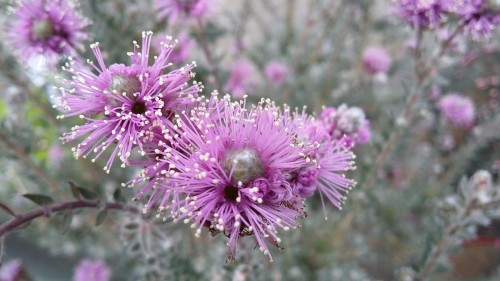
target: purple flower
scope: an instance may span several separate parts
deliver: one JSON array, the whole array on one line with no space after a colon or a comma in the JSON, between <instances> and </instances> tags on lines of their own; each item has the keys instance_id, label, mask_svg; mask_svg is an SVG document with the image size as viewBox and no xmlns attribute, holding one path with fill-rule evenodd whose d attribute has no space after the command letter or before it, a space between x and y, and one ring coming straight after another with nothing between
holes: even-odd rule
<instances>
[{"instance_id":1,"label":"purple flower","mask_svg":"<svg viewBox=\"0 0 500 281\"><path fill-rule=\"evenodd\" d=\"M155 164L157 181L152 197L145 207L145 211L155 206L161 212L168 209L175 222L180 220L196 229L196 236L200 235L203 227L207 227L212 234L224 233L229 239L227 256L228 260L234 259L238 240L245 236L253 236L260 250L272 259L267 243L273 244L278 247L281 240L278 236L278 229L288 230L298 226L296 219L303 216L303 198L297 194L288 180L290 175L296 173L307 164L302 147L296 143L295 126L288 115L282 114L280 110L268 101L263 101L249 110L245 109L246 101L234 102L227 95L223 100L214 95L209 100L201 102L189 112L181 113L167 134L167 142L161 140L164 150L154 149L160 163ZM180 197L172 199L172 193L176 194ZM145 180L151 180L149 175Z\"/></svg>"},{"instance_id":2,"label":"purple flower","mask_svg":"<svg viewBox=\"0 0 500 281\"><path fill-rule=\"evenodd\" d=\"M461 17L461 24L463 24L465 32L473 37L473 38L478 39L482 37L490 37L496 25L500 24L500 8L498 4L493 1L475 0L463 0L461 1L457 1L452 5L450 5L450 11L457 14Z\"/></svg>"},{"instance_id":3,"label":"purple flower","mask_svg":"<svg viewBox=\"0 0 500 281\"><path fill-rule=\"evenodd\" d=\"M456 93L452 93L445 96L439 101L438 106L442 114L446 119L449 122L454 126L467 129L471 127L473 124L475 116L475 109L473 101L469 98Z\"/></svg>"},{"instance_id":4,"label":"purple flower","mask_svg":"<svg viewBox=\"0 0 500 281\"><path fill-rule=\"evenodd\" d=\"M180 64L186 62L189 56L190 52L193 48L195 44L194 39L189 36L186 32L180 32L177 38L176 44L171 53L168 60L174 64ZM158 53L161 53L162 48L161 44L166 36L156 36L153 40L153 46Z\"/></svg>"},{"instance_id":5,"label":"purple flower","mask_svg":"<svg viewBox=\"0 0 500 281\"><path fill-rule=\"evenodd\" d=\"M143 32L141 51L138 44L134 41L134 51L129 54L132 63L128 65L116 64L106 67L98 43L92 44L91 47L97 60L97 66L89 60L90 68L85 65L78 60L70 60L65 68L72 76L72 80L64 81L72 88L62 88L62 94L60 108L70 113L60 117L79 116L87 122L83 125L77 126L63 136L64 142L87 137L73 149L76 158L80 156L87 157L90 153L95 153L94 161L110 146L115 146L105 168L108 173L116 155L120 158L125 166L133 148L139 145L139 152L144 153L140 139L148 127L172 117L175 112L182 110L188 105L195 101L198 93L203 86L195 82L193 86L188 86L188 81L195 76L191 70L196 66L194 62L179 69L176 69L164 74L165 69L170 66L169 57L174 46L168 37L160 52L153 60L153 64L149 66L152 32Z\"/></svg>"},{"instance_id":6,"label":"purple flower","mask_svg":"<svg viewBox=\"0 0 500 281\"><path fill-rule=\"evenodd\" d=\"M26 0L21 2L15 9L9 29L7 33L7 37L19 57L25 61L37 55L42 55L51 59L63 54L70 54L76 49L84 47L81 42L88 37L83 31L83 28L88 25L88 21L82 17L76 12L73 2L64 0Z\"/></svg>"},{"instance_id":7,"label":"purple flower","mask_svg":"<svg viewBox=\"0 0 500 281\"><path fill-rule=\"evenodd\" d=\"M22 265L20 261L18 260L12 260L0 266L0 281L13 281L24 280L25 276L24 270Z\"/></svg>"},{"instance_id":8,"label":"purple flower","mask_svg":"<svg viewBox=\"0 0 500 281\"><path fill-rule=\"evenodd\" d=\"M280 84L284 82L290 73L290 71L289 67L285 64L281 62L277 61L270 61L265 67L265 72L267 79L271 82L275 84Z\"/></svg>"},{"instance_id":9,"label":"purple flower","mask_svg":"<svg viewBox=\"0 0 500 281\"><path fill-rule=\"evenodd\" d=\"M401 18L406 21L414 28L435 28L444 20L444 15L447 10L448 3L454 0L398 0L396 4L396 14Z\"/></svg>"},{"instance_id":10,"label":"purple flower","mask_svg":"<svg viewBox=\"0 0 500 281\"><path fill-rule=\"evenodd\" d=\"M389 54L385 48L379 47L369 47L364 50L362 57L363 66L366 72L371 74L386 73L388 72L391 64L391 58Z\"/></svg>"},{"instance_id":11,"label":"purple flower","mask_svg":"<svg viewBox=\"0 0 500 281\"><path fill-rule=\"evenodd\" d=\"M224 88L225 91L229 91L235 97L241 97L251 90L255 84L255 76L254 78L255 70L253 64L249 61L244 59L240 59L234 63L231 69L229 78Z\"/></svg>"},{"instance_id":12,"label":"purple flower","mask_svg":"<svg viewBox=\"0 0 500 281\"><path fill-rule=\"evenodd\" d=\"M175 22L182 18L202 18L208 12L209 8L209 0L156 0L156 6L160 11L159 13L160 17L167 17L171 22Z\"/></svg>"},{"instance_id":13,"label":"purple flower","mask_svg":"<svg viewBox=\"0 0 500 281\"><path fill-rule=\"evenodd\" d=\"M75 269L74 274L74 281L106 281L110 280L111 273L111 269L102 261L97 260L95 261L87 259L83 259L78 265Z\"/></svg>"},{"instance_id":14,"label":"purple flower","mask_svg":"<svg viewBox=\"0 0 500 281\"><path fill-rule=\"evenodd\" d=\"M326 131L332 139L337 140L343 139L347 146L352 146L356 144L361 144L369 142L371 135L370 125L368 120L367 120L364 112L361 108L355 107L349 107L343 104L336 109L331 107L324 108L319 117L319 120Z\"/></svg>"},{"instance_id":15,"label":"purple flower","mask_svg":"<svg viewBox=\"0 0 500 281\"><path fill-rule=\"evenodd\" d=\"M296 173L291 174L291 181L302 197L311 197L317 189L320 195L325 217L327 219L324 197L330 201L332 205L340 209L346 199L345 194L355 185L354 181L345 177L344 173L349 170L354 169L353 163L354 155L350 150L350 146L346 146L345 138L336 139L332 139L322 122L302 114L300 117L296 116L296 122L300 123L302 128L299 132L299 137L302 141L303 146L305 150L304 155L308 164L303 167Z\"/></svg>"}]
</instances>

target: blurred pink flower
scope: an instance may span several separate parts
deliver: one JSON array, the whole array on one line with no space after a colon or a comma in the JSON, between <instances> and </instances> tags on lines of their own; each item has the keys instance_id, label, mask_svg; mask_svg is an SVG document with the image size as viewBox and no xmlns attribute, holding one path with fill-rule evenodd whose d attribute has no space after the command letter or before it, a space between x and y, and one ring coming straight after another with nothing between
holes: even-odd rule
<instances>
[{"instance_id":1,"label":"blurred pink flower","mask_svg":"<svg viewBox=\"0 0 500 281\"><path fill-rule=\"evenodd\" d=\"M74 277L74 281L106 281L110 280L111 272L110 268L103 262L98 260L95 261L87 259L83 259L75 269Z\"/></svg>"},{"instance_id":2,"label":"blurred pink flower","mask_svg":"<svg viewBox=\"0 0 500 281\"><path fill-rule=\"evenodd\" d=\"M255 84L255 70L253 64L249 61L245 59L240 59L234 63L231 69L229 78L227 82L224 87L224 90L230 92L235 97L241 97L251 90Z\"/></svg>"},{"instance_id":3,"label":"blurred pink flower","mask_svg":"<svg viewBox=\"0 0 500 281\"><path fill-rule=\"evenodd\" d=\"M288 65L278 61L271 61L266 65L265 70L265 72L267 79L271 82L275 84L280 84L284 82L290 73L290 69L289 69Z\"/></svg>"},{"instance_id":4,"label":"blurred pink flower","mask_svg":"<svg viewBox=\"0 0 500 281\"><path fill-rule=\"evenodd\" d=\"M439 101L438 106L442 114L448 122L457 127L466 128L470 128L473 124L475 116L475 108L473 102L470 98L460 95L456 93L452 93L445 96Z\"/></svg>"},{"instance_id":5,"label":"blurred pink flower","mask_svg":"<svg viewBox=\"0 0 500 281\"><path fill-rule=\"evenodd\" d=\"M363 66L366 72L372 74L383 73L387 73L390 68L391 64L391 58L389 54L385 48L379 47L367 47L363 53L362 58Z\"/></svg>"}]
</instances>

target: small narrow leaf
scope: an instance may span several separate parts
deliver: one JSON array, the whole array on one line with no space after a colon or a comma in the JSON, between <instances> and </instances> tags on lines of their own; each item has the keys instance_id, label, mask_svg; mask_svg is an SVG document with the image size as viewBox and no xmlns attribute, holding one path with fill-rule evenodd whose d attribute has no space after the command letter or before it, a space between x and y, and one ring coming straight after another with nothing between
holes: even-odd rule
<instances>
[{"instance_id":1,"label":"small narrow leaf","mask_svg":"<svg viewBox=\"0 0 500 281\"><path fill-rule=\"evenodd\" d=\"M125 203L126 201L126 200L122 194L121 189L119 187L114 191L113 196L113 197L116 202Z\"/></svg>"},{"instance_id":2,"label":"small narrow leaf","mask_svg":"<svg viewBox=\"0 0 500 281\"><path fill-rule=\"evenodd\" d=\"M81 199L81 196L79 191L78 190L78 186L77 188L76 184L71 181L68 181L68 183L70 187L72 194L75 199Z\"/></svg>"},{"instance_id":3,"label":"small narrow leaf","mask_svg":"<svg viewBox=\"0 0 500 281\"><path fill-rule=\"evenodd\" d=\"M128 229L133 230L131 229L136 229L138 228L138 224L136 223L130 223L124 226L126 227L124 228Z\"/></svg>"},{"instance_id":4,"label":"small narrow leaf","mask_svg":"<svg viewBox=\"0 0 500 281\"><path fill-rule=\"evenodd\" d=\"M96 220L95 226L99 226L105 219L107 215L107 209L104 209L98 213Z\"/></svg>"},{"instance_id":5,"label":"small narrow leaf","mask_svg":"<svg viewBox=\"0 0 500 281\"><path fill-rule=\"evenodd\" d=\"M3 211L11 216L15 216L15 213L6 205L2 203L0 203L0 209L4 210Z\"/></svg>"},{"instance_id":6,"label":"small narrow leaf","mask_svg":"<svg viewBox=\"0 0 500 281\"><path fill-rule=\"evenodd\" d=\"M78 192L80 193L82 197L88 200L93 200L97 198L98 198L97 194L94 192L87 189L81 187L77 187Z\"/></svg>"},{"instance_id":7,"label":"small narrow leaf","mask_svg":"<svg viewBox=\"0 0 500 281\"><path fill-rule=\"evenodd\" d=\"M30 200L36 204L42 206L48 205L54 203L54 200L50 197L45 195L28 193L29 194L25 194L22 196Z\"/></svg>"},{"instance_id":8,"label":"small narrow leaf","mask_svg":"<svg viewBox=\"0 0 500 281\"><path fill-rule=\"evenodd\" d=\"M67 210L63 215L61 233L63 234L67 233L71 225L73 218L73 211L71 210Z\"/></svg>"}]
</instances>

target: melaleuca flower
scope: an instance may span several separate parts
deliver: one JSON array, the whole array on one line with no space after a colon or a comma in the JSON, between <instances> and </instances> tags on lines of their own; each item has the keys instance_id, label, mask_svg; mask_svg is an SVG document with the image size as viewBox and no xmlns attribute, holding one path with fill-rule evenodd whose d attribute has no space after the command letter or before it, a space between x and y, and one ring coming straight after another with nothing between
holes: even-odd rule
<instances>
[{"instance_id":1,"label":"melaleuca flower","mask_svg":"<svg viewBox=\"0 0 500 281\"><path fill-rule=\"evenodd\" d=\"M62 88L62 94L60 108L70 112L60 117L79 116L87 122L83 125L76 126L62 137L65 142L85 137L85 139L73 149L75 156L87 157L90 153L95 153L94 161L110 146L116 144L105 168L108 173L116 155L123 161L123 166L127 163L132 149L137 146L143 152L140 138L148 127L154 123L172 117L175 112L182 110L196 99L197 94L202 88L201 84L194 82L192 86L188 86L188 82L195 76L191 70L196 66L194 62L181 68L164 73L170 65L169 56L174 46L170 38L165 41L159 55L154 57L154 63L149 66L152 32L144 32L142 38L142 51L138 44L134 41L134 51L129 54L132 62L128 65L116 64L106 67L98 43L92 44L91 47L98 62L97 67L92 61L88 61L90 68L83 64L78 60L70 60L64 69L72 75L72 79L65 83L72 88Z\"/></svg>"},{"instance_id":2,"label":"melaleuca flower","mask_svg":"<svg viewBox=\"0 0 500 281\"><path fill-rule=\"evenodd\" d=\"M444 20L444 16L447 10L448 5L451 0L396 0L396 14L401 18L407 22L414 28L436 28Z\"/></svg>"},{"instance_id":3,"label":"melaleuca flower","mask_svg":"<svg viewBox=\"0 0 500 281\"><path fill-rule=\"evenodd\" d=\"M391 63L391 58L387 50L381 47L369 47L364 50L362 57L362 61L364 70L370 74L386 73L389 71Z\"/></svg>"},{"instance_id":4,"label":"melaleuca flower","mask_svg":"<svg viewBox=\"0 0 500 281\"><path fill-rule=\"evenodd\" d=\"M232 102L228 96L221 100L214 94L210 99L199 103L191 111L181 113L172 125L160 130L166 135L165 141L161 140L164 149L155 148L152 157L158 160L153 169L157 171L156 177L163 177L154 188L152 198L145 207L145 211L155 206L161 213L168 209L174 221L180 220L196 229L196 236L200 235L203 227L208 228L212 234L224 233L229 239L228 244L227 260L234 260L238 240L245 236L253 236L260 250L272 259L267 243L273 244L278 247L281 240L278 236L278 229L287 230L298 226L297 218L303 217L303 198L295 193L287 177L306 165L302 148L296 144L295 134L290 126L291 122L270 101L263 101L249 110L245 109L245 101ZM172 193L176 194L177 198L172 197ZM151 180L146 176L145 181Z\"/></svg>"},{"instance_id":5,"label":"melaleuca flower","mask_svg":"<svg viewBox=\"0 0 500 281\"><path fill-rule=\"evenodd\" d=\"M342 139L348 147L358 144L363 144L370 141L371 134L370 129L370 124L365 115L364 111L357 107L349 107L343 104L336 109L331 107L324 108L319 117L319 119L328 134L334 139L338 140Z\"/></svg>"},{"instance_id":6,"label":"melaleuca flower","mask_svg":"<svg viewBox=\"0 0 500 281\"><path fill-rule=\"evenodd\" d=\"M471 127L473 124L475 116L475 109L473 101L470 98L454 93L445 96L439 101L438 106L442 114L446 119L450 123L454 126L467 129Z\"/></svg>"},{"instance_id":7,"label":"melaleuca flower","mask_svg":"<svg viewBox=\"0 0 500 281\"><path fill-rule=\"evenodd\" d=\"M158 9L160 10L159 15L162 17L167 17L171 22L175 22L182 18L194 18L198 19L203 17L207 13L209 6L209 0L156 0L156 4Z\"/></svg>"},{"instance_id":8,"label":"melaleuca flower","mask_svg":"<svg viewBox=\"0 0 500 281\"><path fill-rule=\"evenodd\" d=\"M345 177L346 172L354 169L354 154L350 151L350 147L345 145L344 139L332 139L322 122L319 122L313 118L304 114L296 114L294 122L301 125L297 126L299 143L304 149L304 155L307 164L296 172L288 174L293 186L303 198L310 197L318 190L320 195L325 217L327 219L324 197L330 201L332 205L340 209L346 199L345 194L355 185L354 181Z\"/></svg>"},{"instance_id":9,"label":"melaleuca flower","mask_svg":"<svg viewBox=\"0 0 500 281\"><path fill-rule=\"evenodd\" d=\"M79 265L75 268L73 281L106 281L110 280L111 272L110 268L102 261L96 260L96 261L85 259L78 264Z\"/></svg>"},{"instance_id":10,"label":"melaleuca flower","mask_svg":"<svg viewBox=\"0 0 500 281\"><path fill-rule=\"evenodd\" d=\"M28 280L27 276L22 264L19 260L11 260L11 261L4 263L0 268L0 281L9 281Z\"/></svg>"},{"instance_id":11,"label":"melaleuca flower","mask_svg":"<svg viewBox=\"0 0 500 281\"><path fill-rule=\"evenodd\" d=\"M280 84L284 82L289 75L290 71L289 67L285 64L281 62L277 61L270 61L265 67L265 71L266 77L270 82L276 84Z\"/></svg>"},{"instance_id":12,"label":"melaleuca flower","mask_svg":"<svg viewBox=\"0 0 500 281\"><path fill-rule=\"evenodd\" d=\"M229 92L235 97L241 97L251 91L255 84L255 70L253 64L249 61L244 59L240 59L234 63L234 64L231 68L229 78L227 82L224 87L224 90Z\"/></svg>"},{"instance_id":13,"label":"melaleuca flower","mask_svg":"<svg viewBox=\"0 0 500 281\"><path fill-rule=\"evenodd\" d=\"M194 39L189 36L186 32L180 32L177 37L176 44L169 57L169 61L175 65L180 64L186 62L189 56L190 52L193 48L195 44ZM159 54L162 48L162 43L164 40L165 36L156 36L153 40L153 46Z\"/></svg>"},{"instance_id":14,"label":"melaleuca flower","mask_svg":"<svg viewBox=\"0 0 500 281\"><path fill-rule=\"evenodd\" d=\"M82 29L88 25L88 20L85 19L76 11L74 2L67 0L24 0L16 7L7 33L7 37L11 43L13 48L22 60L27 60L37 55L45 56L50 59L63 54L70 54L76 49L83 47L82 41L88 37Z\"/></svg>"},{"instance_id":15,"label":"melaleuca flower","mask_svg":"<svg viewBox=\"0 0 500 281\"><path fill-rule=\"evenodd\" d=\"M463 24L465 32L473 37L473 38L478 39L482 37L490 37L496 25L500 24L500 5L499 5L493 1L479 0L460 0L462 1L457 1L450 5L450 11L457 14L461 17L461 24Z\"/></svg>"}]
</instances>

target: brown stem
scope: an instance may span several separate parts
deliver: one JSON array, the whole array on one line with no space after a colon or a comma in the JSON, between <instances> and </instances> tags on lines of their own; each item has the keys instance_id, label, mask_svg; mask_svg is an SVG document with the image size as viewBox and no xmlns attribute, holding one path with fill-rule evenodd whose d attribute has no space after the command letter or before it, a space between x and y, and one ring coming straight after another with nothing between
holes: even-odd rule
<instances>
[{"instance_id":1,"label":"brown stem","mask_svg":"<svg viewBox=\"0 0 500 281\"><path fill-rule=\"evenodd\" d=\"M119 210L136 214L140 212L135 208L118 203L112 202L101 203L98 201L90 201L76 200L73 201L49 205L34 210L14 217L0 226L0 238L4 236L6 233L10 232L27 223L35 219L40 217L45 216L49 213L55 213L67 210L72 210L86 208L99 208L102 206L103 209L108 209Z\"/></svg>"}]
</instances>

